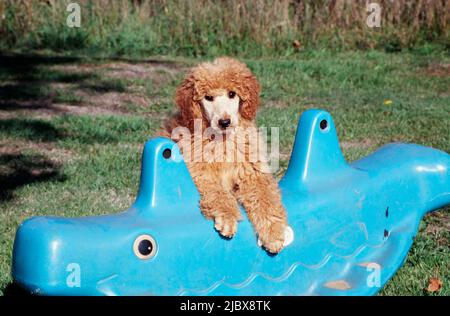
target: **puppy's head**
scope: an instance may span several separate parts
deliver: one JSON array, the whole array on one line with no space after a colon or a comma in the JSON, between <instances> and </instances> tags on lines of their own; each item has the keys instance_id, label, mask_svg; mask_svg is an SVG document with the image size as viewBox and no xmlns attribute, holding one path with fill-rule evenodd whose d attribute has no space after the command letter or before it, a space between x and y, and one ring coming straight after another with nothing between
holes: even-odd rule
<instances>
[{"instance_id":1,"label":"puppy's head","mask_svg":"<svg viewBox=\"0 0 450 316\"><path fill-rule=\"evenodd\" d=\"M192 129L195 119L201 119L203 122L203 127L211 127L216 131L220 133L227 133L234 130L240 123L241 120L245 120L252 121L255 117L257 109L259 105L259 97L260 87L255 77L247 67L246 65L234 59L227 57L222 57L210 62L202 63L194 68L176 92L176 103L179 108L182 122Z\"/></svg>"}]
</instances>

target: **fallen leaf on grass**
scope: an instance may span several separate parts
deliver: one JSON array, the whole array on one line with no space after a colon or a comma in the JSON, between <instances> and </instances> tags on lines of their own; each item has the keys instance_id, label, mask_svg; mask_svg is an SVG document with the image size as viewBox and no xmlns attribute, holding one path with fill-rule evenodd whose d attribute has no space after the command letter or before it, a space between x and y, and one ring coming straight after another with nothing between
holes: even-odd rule
<instances>
[{"instance_id":1,"label":"fallen leaf on grass","mask_svg":"<svg viewBox=\"0 0 450 316\"><path fill-rule=\"evenodd\" d=\"M427 291L430 292L439 292L442 286L442 281L438 278L431 278L429 281L429 286L428 284Z\"/></svg>"},{"instance_id":2,"label":"fallen leaf on grass","mask_svg":"<svg viewBox=\"0 0 450 316\"><path fill-rule=\"evenodd\" d=\"M298 51L302 48L301 42L298 40L294 40L292 44L295 50Z\"/></svg>"}]
</instances>

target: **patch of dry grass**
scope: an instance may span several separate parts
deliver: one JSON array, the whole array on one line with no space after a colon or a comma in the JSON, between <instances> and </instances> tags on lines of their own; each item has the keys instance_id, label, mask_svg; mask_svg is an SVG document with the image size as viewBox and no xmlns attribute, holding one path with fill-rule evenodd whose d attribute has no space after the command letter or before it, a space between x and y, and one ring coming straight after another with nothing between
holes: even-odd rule
<instances>
[{"instance_id":1,"label":"patch of dry grass","mask_svg":"<svg viewBox=\"0 0 450 316\"><path fill-rule=\"evenodd\" d=\"M27 1L5 0L0 3L0 41L5 47L26 46L59 49L77 49L82 48L101 49L118 53L140 51L156 54L187 55L210 55L240 53L248 56L261 55L284 55L296 52L307 46L341 48L381 48L396 50L435 40L449 41L450 2L445 0L372 0L381 6L381 28L369 28L366 23L368 15L367 0L298 0L256 1L238 0L224 1L202 0L142 0L138 1L124 0L79 0L82 10L82 29L70 29L65 26L67 0L33 0Z\"/></svg>"}]
</instances>

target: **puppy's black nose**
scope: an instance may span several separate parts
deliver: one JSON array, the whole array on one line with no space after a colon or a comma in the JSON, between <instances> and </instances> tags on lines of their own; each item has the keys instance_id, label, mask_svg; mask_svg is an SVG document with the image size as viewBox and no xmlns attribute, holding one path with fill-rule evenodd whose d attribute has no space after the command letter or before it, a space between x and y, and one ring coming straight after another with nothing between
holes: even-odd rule
<instances>
[{"instance_id":1,"label":"puppy's black nose","mask_svg":"<svg viewBox=\"0 0 450 316\"><path fill-rule=\"evenodd\" d=\"M224 129L225 129L230 126L231 122L231 120L229 119L219 119L218 123L221 128Z\"/></svg>"}]
</instances>

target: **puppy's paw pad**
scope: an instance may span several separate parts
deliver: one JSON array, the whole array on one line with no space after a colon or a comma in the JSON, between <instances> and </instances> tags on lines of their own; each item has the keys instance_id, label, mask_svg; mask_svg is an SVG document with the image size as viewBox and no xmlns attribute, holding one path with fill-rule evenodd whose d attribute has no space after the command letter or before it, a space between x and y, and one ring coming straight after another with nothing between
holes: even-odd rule
<instances>
[{"instance_id":1,"label":"puppy's paw pad","mask_svg":"<svg viewBox=\"0 0 450 316\"><path fill-rule=\"evenodd\" d=\"M223 236L227 238L231 238L236 234L237 228L237 220L223 217L216 217L215 220L215 229Z\"/></svg>"},{"instance_id":2,"label":"puppy's paw pad","mask_svg":"<svg viewBox=\"0 0 450 316\"><path fill-rule=\"evenodd\" d=\"M282 240L277 240L275 241L269 242L265 244L263 244L263 247L269 252L275 254L280 252L283 248L284 241Z\"/></svg>"},{"instance_id":3,"label":"puppy's paw pad","mask_svg":"<svg viewBox=\"0 0 450 316\"><path fill-rule=\"evenodd\" d=\"M265 239L267 241L263 242L259 237L258 240L258 246L263 247L268 251L272 253L277 253L279 252L285 247L292 243L294 239L294 234L292 229L290 226L286 226L283 231L278 234L277 234L273 232L269 236L269 237ZM275 231L277 231L276 228Z\"/></svg>"}]
</instances>

